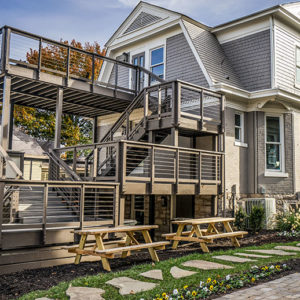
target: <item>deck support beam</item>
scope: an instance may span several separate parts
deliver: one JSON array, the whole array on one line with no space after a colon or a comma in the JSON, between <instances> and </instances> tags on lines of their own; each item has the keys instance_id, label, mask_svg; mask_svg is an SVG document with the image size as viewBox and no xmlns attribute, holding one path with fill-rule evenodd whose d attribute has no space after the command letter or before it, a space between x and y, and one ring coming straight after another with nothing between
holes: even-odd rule
<instances>
[{"instance_id":1,"label":"deck support beam","mask_svg":"<svg viewBox=\"0 0 300 300\"><path fill-rule=\"evenodd\" d=\"M60 88L60 86L57 90L56 109L56 116L55 129L54 148L60 148L61 142L61 133L62 119L63 101L63 88Z\"/></svg>"},{"instance_id":2,"label":"deck support beam","mask_svg":"<svg viewBox=\"0 0 300 300\"><path fill-rule=\"evenodd\" d=\"M10 142L10 137L11 115L11 78L10 76L6 76L4 77L3 88L3 95L2 112L2 116L1 137L1 145L6 152L9 148Z\"/></svg>"}]
</instances>

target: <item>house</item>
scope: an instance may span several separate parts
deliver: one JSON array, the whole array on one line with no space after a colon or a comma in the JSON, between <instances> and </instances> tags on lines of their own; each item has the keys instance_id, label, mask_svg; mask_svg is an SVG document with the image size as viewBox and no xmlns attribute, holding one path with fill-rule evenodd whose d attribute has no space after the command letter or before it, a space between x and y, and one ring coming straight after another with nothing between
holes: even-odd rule
<instances>
[{"instance_id":1,"label":"house","mask_svg":"<svg viewBox=\"0 0 300 300\"><path fill-rule=\"evenodd\" d=\"M299 25L300 2L276 6L212 28L179 13L141 1L107 42L107 56L105 57L7 26L1 28L2 42L0 83L3 89L1 145L5 152L10 150L12 137L11 122L13 104L23 105L56 111L54 149L50 150L49 180L38 182L11 181L4 178L0 181L0 195L4 195L0 209L5 213L0 224L0 252L11 256L9 249L28 248L14 253L19 259L8 264L1 260L2 272L72 262L74 258L63 251L51 252L57 245L74 242L74 236L69 229L97 226L105 226L137 223L144 224L158 224L160 228L155 237L159 239L161 234L171 230L171 220L177 218L231 215L238 199L275 197L278 207L285 201L297 201L300 188L300 174L297 168L300 162L300 138L297 134L300 128L299 100L300 94L300 48ZM94 119L94 144L77 146L60 148L61 116L64 112ZM28 45L37 52L39 59L30 63L24 59L27 49L18 45ZM43 47L61 53L60 60L47 61L42 52ZM87 68L77 67L71 59L78 56ZM14 200L10 193L12 189L19 194ZM98 73L94 65L100 65L102 70Z\"/></svg>"}]
</instances>

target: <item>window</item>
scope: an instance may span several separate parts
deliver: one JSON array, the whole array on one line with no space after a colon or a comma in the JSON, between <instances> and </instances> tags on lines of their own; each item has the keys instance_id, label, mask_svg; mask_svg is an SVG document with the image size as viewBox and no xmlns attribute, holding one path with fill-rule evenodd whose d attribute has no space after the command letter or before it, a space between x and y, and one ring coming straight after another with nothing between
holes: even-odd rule
<instances>
[{"instance_id":1,"label":"window","mask_svg":"<svg viewBox=\"0 0 300 300\"><path fill-rule=\"evenodd\" d=\"M300 48L298 47L296 47L296 84L300 84Z\"/></svg>"},{"instance_id":2,"label":"window","mask_svg":"<svg viewBox=\"0 0 300 300\"><path fill-rule=\"evenodd\" d=\"M278 172L283 171L283 148L282 141L283 143L282 117L278 116L266 116L266 169L269 171L276 171Z\"/></svg>"},{"instance_id":3,"label":"window","mask_svg":"<svg viewBox=\"0 0 300 300\"><path fill-rule=\"evenodd\" d=\"M164 78L164 49L162 46L161 48L155 49L151 51L150 56L150 69L153 73L161 78ZM155 81L154 79L153 81Z\"/></svg>"},{"instance_id":4,"label":"window","mask_svg":"<svg viewBox=\"0 0 300 300\"><path fill-rule=\"evenodd\" d=\"M244 114L242 113L235 113L235 141L240 142L244 142Z\"/></svg>"}]
</instances>

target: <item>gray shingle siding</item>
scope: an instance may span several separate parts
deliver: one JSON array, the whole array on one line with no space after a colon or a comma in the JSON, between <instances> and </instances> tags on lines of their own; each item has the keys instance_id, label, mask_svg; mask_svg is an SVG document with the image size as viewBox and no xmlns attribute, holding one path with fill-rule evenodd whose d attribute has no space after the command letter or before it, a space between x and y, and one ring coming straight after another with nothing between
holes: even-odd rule
<instances>
[{"instance_id":1,"label":"gray shingle siding","mask_svg":"<svg viewBox=\"0 0 300 300\"><path fill-rule=\"evenodd\" d=\"M124 33L125 34L148 25L162 19L163 18L153 15L143 12L141 12L138 16L131 24Z\"/></svg>"},{"instance_id":2,"label":"gray shingle siding","mask_svg":"<svg viewBox=\"0 0 300 300\"><path fill-rule=\"evenodd\" d=\"M185 37L183 33L171 37L166 40L166 79L169 80L175 79L179 79L205 87L208 87L208 83Z\"/></svg>"},{"instance_id":3,"label":"gray shingle siding","mask_svg":"<svg viewBox=\"0 0 300 300\"><path fill-rule=\"evenodd\" d=\"M226 56L222 48L214 34L206 30L188 22L184 21L184 24L198 53L200 58L211 78L214 83L218 82L227 83L231 85L243 88L242 84L238 77L235 73L233 68L230 62Z\"/></svg>"},{"instance_id":4,"label":"gray shingle siding","mask_svg":"<svg viewBox=\"0 0 300 300\"><path fill-rule=\"evenodd\" d=\"M118 65L118 76L117 81L118 79L117 86L125 88L129 88L129 70L128 68L121 65ZM108 82L113 85L115 85L115 66L113 66L112 71L110 75L109 80ZM121 57L120 56L116 58L117 60Z\"/></svg>"},{"instance_id":5,"label":"gray shingle siding","mask_svg":"<svg viewBox=\"0 0 300 300\"><path fill-rule=\"evenodd\" d=\"M229 59L236 73L239 77L245 89L252 91L270 88L271 86L271 59L270 36L270 30L266 30L261 32L257 33L222 44L224 50L226 55Z\"/></svg>"}]
</instances>

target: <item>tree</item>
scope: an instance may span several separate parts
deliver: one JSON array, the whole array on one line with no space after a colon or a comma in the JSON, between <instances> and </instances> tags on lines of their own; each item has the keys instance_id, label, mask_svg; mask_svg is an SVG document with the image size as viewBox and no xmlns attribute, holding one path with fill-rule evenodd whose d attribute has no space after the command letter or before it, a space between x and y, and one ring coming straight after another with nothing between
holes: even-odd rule
<instances>
[{"instance_id":1,"label":"tree","mask_svg":"<svg viewBox=\"0 0 300 300\"><path fill-rule=\"evenodd\" d=\"M14 113L15 123L24 132L40 140L46 141L53 140L55 129L55 112L33 108L20 106L16 105ZM87 118L66 114L63 113L62 120L61 143L66 146L71 146L77 144L86 144L92 141L92 121ZM55 74L59 72L66 72L67 52L67 48L52 44L48 44L42 48L41 63L44 72ZM70 52L70 75L73 75L90 79L92 75L92 55L87 55L72 49ZM94 53L105 55L105 50L101 50L100 46L96 41L92 44L86 43L83 45L73 39L70 44L71 46ZM27 61L31 64L37 65L39 56L38 50L30 49L26 55ZM94 64L95 78L98 77L102 66L103 60L96 58ZM69 45L68 41L62 41L65 45Z\"/></svg>"}]
</instances>

